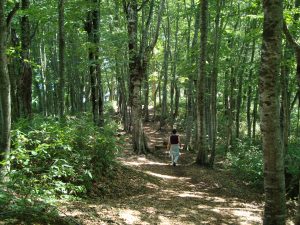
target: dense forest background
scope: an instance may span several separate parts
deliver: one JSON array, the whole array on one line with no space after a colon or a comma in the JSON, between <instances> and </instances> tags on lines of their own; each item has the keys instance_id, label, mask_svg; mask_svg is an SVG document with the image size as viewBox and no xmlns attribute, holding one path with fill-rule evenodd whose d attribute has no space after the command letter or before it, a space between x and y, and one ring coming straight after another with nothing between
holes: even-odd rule
<instances>
[{"instance_id":1,"label":"dense forest background","mask_svg":"<svg viewBox=\"0 0 300 225\"><path fill-rule=\"evenodd\" d=\"M27 196L34 196L39 199L73 198L91 193L95 180L108 176L116 164L116 158L122 150L123 139L119 132L124 131L132 135L132 151L139 155L153 152L149 145L150 138L144 133L143 124L150 122L157 124L157 130L169 132L171 128L176 128L181 135L184 150L195 154L193 161L198 165L213 168L222 161L226 168L234 170L239 176L235 179L243 179L257 188L263 189L265 181L266 203L264 224L284 224L286 201L299 199L300 153L300 56L299 33L300 0L274 1L240 0L112 0L37 0L0 0L0 31L1 159L2 182L0 192L0 208L12 204L10 210L15 210L23 204ZM268 85L263 83L268 78L273 91L274 99L263 99ZM269 59L266 55L270 49L273 62L270 75L264 70ZM270 23L280 24L274 29L264 25L270 15L280 18ZM273 128L264 119L268 114L275 127L275 136L265 139ZM280 48L266 47L274 38L280 43ZM264 109L264 101L274 101L274 108ZM275 220L268 220L268 215L282 217ZM298 209L297 225L300 223L300 214ZM277 14L270 14L275 6ZM271 205L278 205L277 209L270 209ZM275 163L274 170L267 166Z\"/></svg>"}]
</instances>

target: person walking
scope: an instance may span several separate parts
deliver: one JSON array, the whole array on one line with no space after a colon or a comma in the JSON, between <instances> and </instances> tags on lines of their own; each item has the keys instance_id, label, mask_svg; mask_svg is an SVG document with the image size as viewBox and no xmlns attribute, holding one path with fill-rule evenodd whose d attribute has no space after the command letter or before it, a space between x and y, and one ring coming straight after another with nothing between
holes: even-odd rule
<instances>
[{"instance_id":1,"label":"person walking","mask_svg":"<svg viewBox=\"0 0 300 225\"><path fill-rule=\"evenodd\" d=\"M180 152L179 152L181 144L179 135L177 135L177 130L173 128L171 136L169 137L168 146L169 147L167 147L170 153L171 158L172 162L172 165L175 167L177 163L179 156Z\"/></svg>"}]
</instances>

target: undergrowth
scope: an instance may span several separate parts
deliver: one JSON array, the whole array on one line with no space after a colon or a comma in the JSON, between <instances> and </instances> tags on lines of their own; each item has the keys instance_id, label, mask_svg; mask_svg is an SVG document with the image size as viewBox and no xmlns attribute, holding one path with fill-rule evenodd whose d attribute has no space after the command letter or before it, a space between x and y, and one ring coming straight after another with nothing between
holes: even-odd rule
<instances>
[{"instance_id":1,"label":"undergrowth","mask_svg":"<svg viewBox=\"0 0 300 225\"><path fill-rule=\"evenodd\" d=\"M115 159L119 151L116 141L116 131L117 127L115 123L111 121L108 125L102 128L96 127L88 118L84 116L80 118L74 117L68 117L63 120L50 117L46 118L41 116L37 116L30 120L22 119L15 123L12 132L12 145L10 159L0 163L10 165L10 170L6 177L7 181L0 186L0 198L1 212L11 212L6 214L0 213L0 220L13 215L22 215L31 214L34 221L34 215L39 215L40 221L48 221L52 221L47 217L55 218L56 209L49 212L45 209L44 203L50 205L58 199L74 199L88 195L91 191L95 182L101 178L106 176L110 176L116 164ZM46 216L45 220L44 220L42 215Z\"/></svg>"}]
</instances>

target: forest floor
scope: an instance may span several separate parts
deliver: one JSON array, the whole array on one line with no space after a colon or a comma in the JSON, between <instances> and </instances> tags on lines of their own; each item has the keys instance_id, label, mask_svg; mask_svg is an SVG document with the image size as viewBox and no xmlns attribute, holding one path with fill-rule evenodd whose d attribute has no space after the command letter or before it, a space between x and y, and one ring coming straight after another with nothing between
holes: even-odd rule
<instances>
[{"instance_id":1,"label":"forest floor","mask_svg":"<svg viewBox=\"0 0 300 225\"><path fill-rule=\"evenodd\" d=\"M231 172L218 165L213 169L202 168L193 164L195 155L188 152L181 152L179 163L175 168L171 165L167 150L162 144L167 139L168 133L159 131L151 124L146 124L145 129L150 141L149 146L152 150L153 154L138 156L132 153L129 144L125 144L123 153L118 159L121 163L112 176L112 181L103 180L96 183L94 197L87 200L64 204L60 209L81 224L131 224L148 225L160 224L165 225L214 224L218 225L237 224L262 224L263 200L263 194L256 189L250 187ZM102 191L107 196L100 198ZM126 143L131 142L127 136Z\"/></svg>"}]
</instances>

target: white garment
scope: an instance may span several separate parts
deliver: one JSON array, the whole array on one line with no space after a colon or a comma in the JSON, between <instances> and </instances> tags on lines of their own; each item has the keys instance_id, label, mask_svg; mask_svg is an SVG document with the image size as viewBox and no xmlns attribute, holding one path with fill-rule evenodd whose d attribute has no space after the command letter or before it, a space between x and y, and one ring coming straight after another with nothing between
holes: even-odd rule
<instances>
[{"instance_id":1,"label":"white garment","mask_svg":"<svg viewBox=\"0 0 300 225\"><path fill-rule=\"evenodd\" d=\"M172 163L177 163L180 153L179 152L179 144L171 144L170 152L171 160L172 158Z\"/></svg>"}]
</instances>

